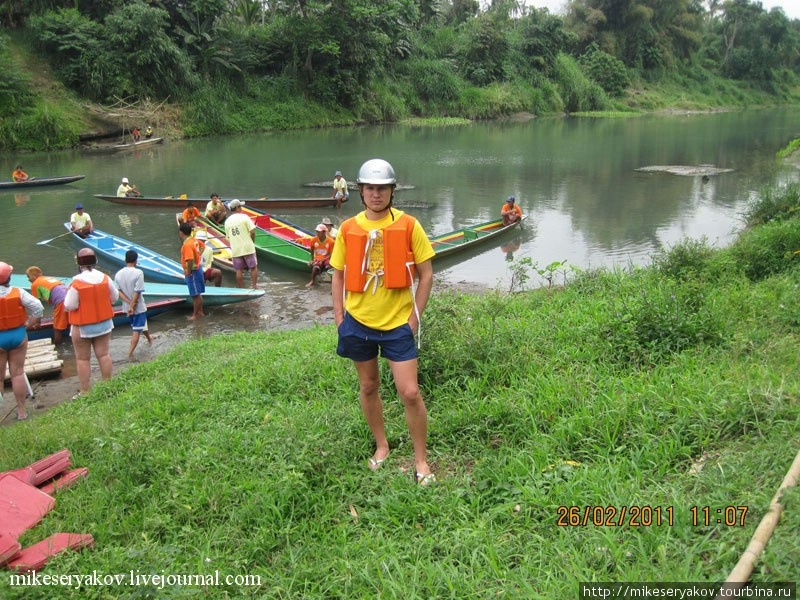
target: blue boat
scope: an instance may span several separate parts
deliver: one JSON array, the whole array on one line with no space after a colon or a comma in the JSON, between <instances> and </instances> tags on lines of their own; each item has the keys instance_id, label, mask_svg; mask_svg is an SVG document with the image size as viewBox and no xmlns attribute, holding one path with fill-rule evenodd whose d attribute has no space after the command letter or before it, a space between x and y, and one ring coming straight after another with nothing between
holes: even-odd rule
<instances>
[{"instance_id":1,"label":"blue boat","mask_svg":"<svg viewBox=\"0 0 800 600\"><path fill-rule=\"evenodd\" d=\"M173 298L171 299L151 301L146 302L147 311L146 312L148 319L167 311L182 306L184 301L180 298ZM53 338L53 323L52 318L47 318L42 320L38 326L26 329L30 340L49 338ZM116 307L114 311L113 322L115 326L127 325L131 322L126 310L121 307Z\"/></svg>"},{"instance_id":2,"label":"blue boat","mask_svg":"<svg viewBox=\"0 0 800 600\"><path fill-rule=\"evenodd\" d=\"M204 306L216 306L256 299L263 297L266 291L241 288L220 287L208 286L203 296ZM185 283L179 284L171 284L146 281L144 295L146 302L179 298L183 302L177 306L191 308L193 304ZM10 285L30 291L30 283L24 274L11 274ZM67 285L71 282L71 277L59 277Z\"/></svg>"},{"instance_id":3,"label":"blue boat","mask_svg":"<svg viewBox=\"0 0 800 600\"><path fill-rule=\"evenodd\" d=\"M73 232L73 237L82 244L93 249L97 254L121 266L125 266L125 255L128 250L135 250L138 254L138 266L144 273L145 277L155 281L170 283L185 283L183 270L180 264L175 260L168 258L145 247L117 236L96 229L84 239ZM71 230L70 223L63 223L66 229Z\"/></svg>"}]
</instances>

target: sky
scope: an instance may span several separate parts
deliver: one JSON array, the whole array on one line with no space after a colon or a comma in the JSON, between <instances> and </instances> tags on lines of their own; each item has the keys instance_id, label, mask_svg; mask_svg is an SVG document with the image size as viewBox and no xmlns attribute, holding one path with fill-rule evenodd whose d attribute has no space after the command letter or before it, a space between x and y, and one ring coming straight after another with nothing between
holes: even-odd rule
<instances>
[{"instance_id":1,"label":"sky","mask_svg":"<svg viewBox=\"0 0 800 600\"><path fill-rule=\"evenodd\" d=\"M782 7L785 14L791 19L796 19L800 18L800 0L761 0L762 6L767 10L778 6ZM551 13L559 13L564 5L566 4L566 0L526 0L527 4L539 7L547 7Z\"/></svg>"}]
</instances>

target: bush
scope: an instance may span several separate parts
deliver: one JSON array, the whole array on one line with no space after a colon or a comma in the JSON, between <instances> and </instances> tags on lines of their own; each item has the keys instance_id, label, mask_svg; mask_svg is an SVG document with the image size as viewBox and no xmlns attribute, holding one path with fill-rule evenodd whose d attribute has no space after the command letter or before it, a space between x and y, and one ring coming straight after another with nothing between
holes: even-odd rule
<instances>
[{"instance_id":1,"label":"bush","mask_svg":"<svg viewBox=\"0 0 800 600\"><path fill-rule=\"evenodd\" d=\"M770 222L744 232L731 247L730 251L742 271L753 282L777 273L785 272L794 268L800 261L800 230L800 218L781 221Z\"/></svg>"},{"instance_id":2,"label":"bush","mask_svg":"<svg viewBox=\"0 0 800 600\"><path fill-rule=\"evenodd\" d=\"M8 54L8 39L0 34L0 117L6 118L20 113L32 103L33 95L28 80L19 75Z\"/></svg>"},{"instance_id":3,"label":"bush","mask_svg":"<svg viewBox=\"0 0 800 600\"><path fill-rule=\"evenodd\" d=\"M778 221L798 216L798 210L800 210L800 184L792 183L782 189L771 188L764 190L754 202L750 203L744 213L745 222L750 227L774 221Z\"/></svg>"},{"instance_id":4,"label":"bush","mask_svg":"<svg viewBox=\"0 0 800 600\"><path fill-rule=\"evenodd\" d=\"M440 59L411 59L403 66L403 70L407 73L417 94L423 101L440 104L455 100L459 97L463 84L459 77L454 73L454 66L452 61Z\"/></svg>"},{"instance_id":5,"label":"bush","mask_svg":"<svg viewBox=\"0 0 800 600\"><path fill-rule=\"evenodd\" d=\"M617 361L638 364L653 364L673 354L704 343L718 343L721 339L721 320L712 307L707 305L704 292L701 287L693 283L680 283L654 275L644 274L634 279L639 285L637 293L624 295L615 312L605 328L604 334L611 346L611 354Z\"/></svg>"},{"instance_id":6,"label":"bush","mask_svg":"<svg viewBox=\"0 0 800 600\"><path fill-rule=\"evenodd\" d=\"M608 107L610 103L605 93L598 84L588 79L573 58L564 54L559 54L556 60L555 69L555 76L566 112L576 112L598 110Z\"/></svg>"},{"instance_id":7,"label":"bush","mask_svg":"<svg viewBox=\"0 0 800 600\"><path fill-rule=\"evenodd\" d=\"M653 263L658 272L678 280L687 280L696 279L705 270L715 251L709 245L707 239L704 237L697 240L689 239L683 240L667 250L658 251L653 258Z\"/></svg>"},{"instance_id":8,"label":"bush","mask_svg":"<svg viewBox=\"0 0 800 600\"><path fill-rule=\"evenodd\" d=\"M621 96L630 84L630 78L624 63L617 58L599 49L599 47L593 42L579 60L581 67L585 73L602 87L605 91L614 96Z\"/></svg>"}]
</instances>

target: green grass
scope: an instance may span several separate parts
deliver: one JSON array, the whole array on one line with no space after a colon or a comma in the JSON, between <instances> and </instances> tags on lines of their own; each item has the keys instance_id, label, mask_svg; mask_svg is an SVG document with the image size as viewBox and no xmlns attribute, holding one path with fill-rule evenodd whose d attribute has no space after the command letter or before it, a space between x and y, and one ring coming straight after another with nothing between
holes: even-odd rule
<instances>
[{"instance_id":1,"label":"green grass","mask_svg":"<svg viewBox=\"0 0 800 600\"><path fill-rule=\"evenodd\" d=\"M599 118L622 118L639 117L644 113L631 111L586 111L584 112L576 112L570 113L570 116L576 117Z\"/></svg>"},{"instance_id":2,"label":"green grass","mask_svg":"<svg viewBox=\"0 0 800 600\"><path fill-rule=\"evenodd\" d=\"M787 146L777 152L776 155L777 158L785 158L789 156L795 152L800 146L800 138L796 138L791 140Z\"/></svg>"},{"instance_id":3,"label":"green grass","mask_svg":"<svg viewBox=\"0 0 800 600\"><path fill-rule=\"evenodd\" d=\"M402 412L384 364L382 385L392 456L378 473L366 469L374 445L360 412L354 367L334 354L336 335L332 327L214 337L187 343L150 363L134 367L93 389L89 397L59 406L36 420L0 430L0 465L16 469L65 446L72 451L74 465L90 467L89 480L59 494L56 510L22 540L26 545L57 531L92 532L96 548L56 558L44 571L49 573L248 574L261 576L261 587L155 588L58 589L64 598L163 597L390 598L573 598L578 581L723 581L741 554L794 457L800 426L800 380L797 376L800 311L796 303L800 269L791 261L754 279L745 272L751 246L710 251L703 242L691 242L661 254L650 268L584 272L562 290L477 295L435 294L425 315L420 380L429 411L429 458L441 482L433 489L419 489L411 481L412 452ZM560 507L644 506L662 507L663 524L656 526L557 526ZM797 579L797 492L753 578L761 582ZM744 527L691 523L691 506L723 507L748 506ZM30 590L12 587L0 577L0 594L9 598L30 597ZM785 238L764 236L760 243L780 248Z\"/></svg>"}]
</instances>

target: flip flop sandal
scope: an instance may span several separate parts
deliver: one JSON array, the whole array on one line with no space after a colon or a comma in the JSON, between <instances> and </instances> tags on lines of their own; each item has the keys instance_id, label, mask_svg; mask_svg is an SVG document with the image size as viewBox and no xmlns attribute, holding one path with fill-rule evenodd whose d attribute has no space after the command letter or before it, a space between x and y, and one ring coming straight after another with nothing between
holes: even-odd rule
<instances>
[{"instance_id":1,"label":"flip flop sandal","mask_svg":"<svg viewBox=\"0 0 800 600\"><path fill-rule=\"evenodd\" d=\"M380 459L376 459L373 457L369 458L368 463L370 470L375 471L381 467L388 457L388 454L386 458Z\"/></svg>"},{"instance_id":2,"label":"flip flop sandal","mask_svg":"<svg viewBox=\"0 0 800 600\"><path fill-rule=\"evenodd\" d=\"M434 473L428 473L427 475L423 475L417 472L416 475L416 484L422 487L426 487L437 483L437 481Z\"/></svg>"}]
</instances>

